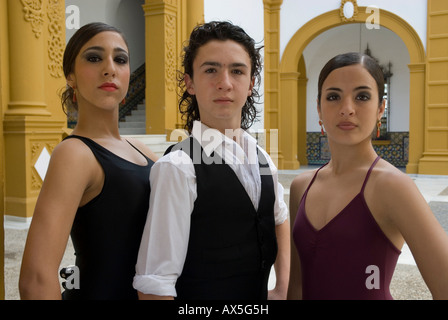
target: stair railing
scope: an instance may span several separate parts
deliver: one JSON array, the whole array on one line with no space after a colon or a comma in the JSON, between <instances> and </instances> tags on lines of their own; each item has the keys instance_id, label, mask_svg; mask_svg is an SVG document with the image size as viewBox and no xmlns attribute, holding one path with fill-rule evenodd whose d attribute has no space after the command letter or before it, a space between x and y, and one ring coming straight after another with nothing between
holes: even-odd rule
<instances>
[{"instance_id":1,"label":"stair railing","mask_svg":"<svg viewBox=\"0 0 448 320\"><path fill-rule=\"evenodd\" d=\"M125 121L126 115L130 115L132 110L137 109L138 104L144 103L145 95L145 89L146 85L145 80L145 64L143 64L138 68L131 74L129 88L127 95L125 99L125 103L120 105L119 112L119 121Z\"/></svg>"}]
</instances>

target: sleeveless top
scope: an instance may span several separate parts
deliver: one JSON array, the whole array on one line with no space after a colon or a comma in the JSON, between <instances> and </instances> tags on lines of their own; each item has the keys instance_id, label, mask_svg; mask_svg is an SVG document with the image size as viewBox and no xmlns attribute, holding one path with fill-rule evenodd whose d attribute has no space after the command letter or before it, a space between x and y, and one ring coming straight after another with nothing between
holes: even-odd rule
<instances>
[{"instance_id":1,"label":"sleeveless top","mask_svg":"<svg viewBox=\"0 0 448 320\"><path fill-rule=\"evenodd\" d=\"M277 244L275 231L274 210L275 197L273 181L266 158L259 152L260 171L268 174L261 174L262 190L258 210L254 208L253 204L234 171L215 152L207 157L198 141L190 137L166 152L181 149L189 155L193 162L197 181L197 196L192 214L189 240L186 258L182 272L176 283L177 299L214 300L267 299L267 289L269 273L277 254Z\"/></svg>"},{"instance_id":2,"label":"sleeveless top","mask_svg":"<svg viewBox=\"0 0 448 320\"><path fill-rule=\"evenodd\" d=\"M137 292L133 288L132 283L135 272L138 251L148 211L150 190L149 178L150 170L154 162L132 145L138 151L147 159L147 165L141 166L126 160L120 157L88 138L74 135L66 138L76 138L82 141L89 147L104 171L104 184L101 193L82 207L78 208L71 231L71 236L76 257L76 265L79 269L79 288L66 289L63 294L63 299L138 299Z\"/></svg>"},{"instance_id":3,"label":"sleeveless top","mask_svg":"<svg viewBox=\"0 0 448 320\"><path fill-rule=\"evenodd\" d=\"M368 171L360 192L350 203L320 230L316 230L308 220L305 210L305 204L308 192L322 167L317 171L302 198L295 221L293 229L293 237L301 262L303 299L330 299L334 300L347 299L381 299L385 300L393 299L389 291L389 287L400 252L384 234L372 215L364 198L364 190L372 170L380 157L377 158Z\"/></svg>"}]
</instances>

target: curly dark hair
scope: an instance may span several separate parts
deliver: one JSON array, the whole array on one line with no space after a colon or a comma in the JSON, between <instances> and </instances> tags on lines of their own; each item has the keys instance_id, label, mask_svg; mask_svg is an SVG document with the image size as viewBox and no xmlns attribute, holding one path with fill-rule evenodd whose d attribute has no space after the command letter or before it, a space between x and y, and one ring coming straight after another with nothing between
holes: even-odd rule
<instances>
[{"instance_id":1,"label":"curly dark hair","mask_svg":"<svg viewBox=\"0 0 448 320\"><path fill-rule=\"evenodd\" d=\"M195 96L189 94L185 87L184 77L186 73L193 79L193 63L199 49L201 47L212 40L217 40L221 41L230 40L234 41L242 45L249 55L251 62L251 78L255 80L252 93L247 99L245 104L242 109L241 128L245 130L249 128L257 119L258 111L255 106L258 102L260 95L257 89L261 81L261 73L262 65L260 51L263 47L256 47L255 41L240 27L225 21L212 21L195 27L191 34L187 44L185 45L182 64L184 72L178 72L178 77L179 87L181 90L181 94L179 102L179 109L183 119L186 120L185 128L190 134L193 127L193 122L200 119L198 104Z\"/></svg>"}]
</instances>

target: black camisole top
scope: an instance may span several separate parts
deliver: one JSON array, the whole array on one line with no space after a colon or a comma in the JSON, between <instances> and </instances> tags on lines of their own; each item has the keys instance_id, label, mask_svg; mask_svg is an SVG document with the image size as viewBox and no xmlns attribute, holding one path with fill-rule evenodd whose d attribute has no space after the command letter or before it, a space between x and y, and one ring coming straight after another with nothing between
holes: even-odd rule
<instances>
[{"instance_id":1,"label":"black camisole top","mask_svg":"<svg viewBox=\"0 0 448 320\"><path fill-rule=\"evenodd\" d=\"M78 210L73 223L71 234L76 257L76 265L79 269L79 288L66 289L63 293L63 299L138 299L137 293L132 285L139 246L149 206L150 185L149 180L150 170L154 162L143 154L147 161L145 166L138 165L121 158L92 140L81 136L71 135L65 139L74 138L80 139L89 147L104 171L105 178L103 188L99 195Z\"/></svg>"}]
</instances>

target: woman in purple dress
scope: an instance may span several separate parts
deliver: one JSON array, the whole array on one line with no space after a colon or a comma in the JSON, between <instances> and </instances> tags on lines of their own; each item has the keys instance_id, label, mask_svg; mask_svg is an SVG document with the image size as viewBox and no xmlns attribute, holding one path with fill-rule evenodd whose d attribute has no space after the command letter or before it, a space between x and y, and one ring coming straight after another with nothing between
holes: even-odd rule
<instances>
[{"instance_id":1,"label":"woman in purple dress","mask_svg":"<svg viewBox=\"0 0 448 320\"><path fill-rule=\"evenodd\" d=\"M322 70L319 78L317 107L323 134L326 130L332 160L318 170L306 172L296 177L290 188L290 208L292 225L291 270L288 299L392 299L389 286L402 247L405 241L410 248L422 275L434 298L444 299L448 297L448 236L436 219L425 200L410 177L379 157L373 148L371 138L377 131L385 108L384 91L384 78L380 67L371 57L357 53L348 53L333 57Z\"/></svg>"}]
</instances>

